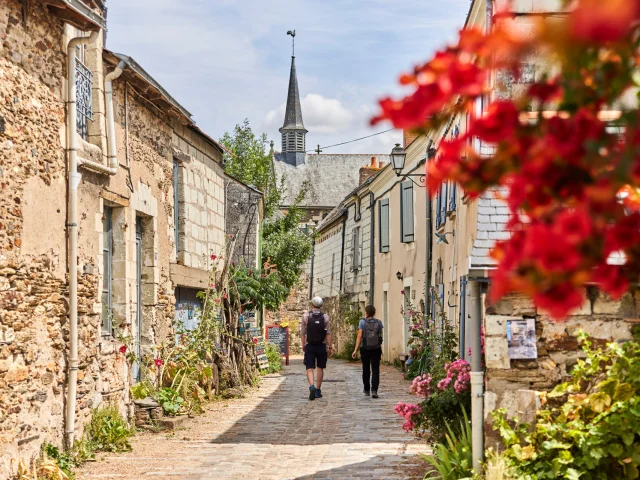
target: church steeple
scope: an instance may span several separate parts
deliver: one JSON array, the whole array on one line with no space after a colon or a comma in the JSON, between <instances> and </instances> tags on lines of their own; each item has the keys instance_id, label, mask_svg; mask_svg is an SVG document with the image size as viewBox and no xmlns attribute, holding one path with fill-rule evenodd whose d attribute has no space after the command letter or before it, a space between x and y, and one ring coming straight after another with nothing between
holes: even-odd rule
<instances>
[{"instance_id":1,"label":"church steeple","mask_svg":"<svg viewBox=\"0 0 640 480\"><path fill-rule=\"evenodd\" d=\"M292 55L291 67L284 123L279 130L281 134L282 144L282 153L285 161L293 165L297 166L305 162L306 141L306 135L307 131L304 126L302 116L300 99L295 62L295 55ZM295 31L296 30L287 32L295 39Z\"/></svg>"}]
</instances>

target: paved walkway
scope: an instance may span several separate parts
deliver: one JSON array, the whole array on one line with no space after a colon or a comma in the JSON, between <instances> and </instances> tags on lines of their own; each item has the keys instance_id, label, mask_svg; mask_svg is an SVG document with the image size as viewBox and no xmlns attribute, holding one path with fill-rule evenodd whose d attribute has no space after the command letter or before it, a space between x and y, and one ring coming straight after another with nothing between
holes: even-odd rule
<instances>
[{"instance_id":1,"label":"paved walkway","mask_svg":"<svg viewBox=\"0 0 640 480\"><path fill-rule=\"evenodd\" d=\"M132 453L103 457L87 466L77 474L79 479L109 479L128 480L168 478L189 480L232 479L278 480L287 479L400 479L421 478L417 453L429 451L425 444L416 440L401 429L402 420L392 409L398 401L411 401L407 383L394 368L382 366L380 398L376 400L362 396L360 365L330 360L322 390L324 398L308 402L306 380L300 358L296 358L282 373L265 377L259 388L252 391L247 398L219 402L205 415L190 420L186 429L168 435L144 433L135 436Z\"/></svg>"}]
</instances>

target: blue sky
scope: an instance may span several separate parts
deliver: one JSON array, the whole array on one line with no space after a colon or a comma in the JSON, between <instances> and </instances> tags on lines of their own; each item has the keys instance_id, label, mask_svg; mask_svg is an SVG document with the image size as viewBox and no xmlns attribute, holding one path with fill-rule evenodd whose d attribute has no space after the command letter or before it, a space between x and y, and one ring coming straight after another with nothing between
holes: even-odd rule
<instances>
[{"instance_id":1,"label":"blue sky","mask_svg":"<svg viewBox=\"0 0 640 480\"><path fill-rule=\"evenodd\" d=\"M216 139L247 117L256 132L266 132L279 149L278 127L282 126L291 57L291 37L286 35L287 30L296 29L296 63L309 149L341 142L387 129L388 126L369 127L368 120L376 111L376 99L392 92L398 95L397 78L400 73L425 60L437 49L453 39L457 30L463 25L470 4L469 0L109 0L107 48L133 57L191 113L199 126ZM390 132L366 140L326 150L326 153L387 153L401 136L399 132Z\"/></svg>"}]
</instances>

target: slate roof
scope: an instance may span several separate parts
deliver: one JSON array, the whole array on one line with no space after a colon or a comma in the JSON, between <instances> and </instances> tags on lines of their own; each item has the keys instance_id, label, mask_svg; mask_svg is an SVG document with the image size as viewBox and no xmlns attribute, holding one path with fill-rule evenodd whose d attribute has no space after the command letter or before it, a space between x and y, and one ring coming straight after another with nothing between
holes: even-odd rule
<instances>
[{"instance_id":1,"label":"slate roof","mask_svg":"<svg viewBox=\"0 0 640 480\"><path fill-rule=\"evenodd\" d=\"M308 183L307 193L302 205L310 207L336 207L351 191L359 186L359 168L370 165L372 155L377 157L378 162L388 163L390 159L388 154L306 154L305 163L296 167L281 160L280 154L276 153L274 157L274 167L278 180L284 174L286 178L286 190L282 205L287 206L292 204L296 196L306 182Z\"/></svg>"},{"instance_id":2,"label":"slate roof","mask_svg":"<svg viewBox=\"0 0 640 480\"><path fill-rule=\"evenodd\" d=\"M288 93L285 114L284 124L280 131L285 130L303 130L306 132L303 122L297 77L295 63L295 56L292 57Z\"/></svg>"},{"instance_id":3,"label":"slate roof","mask_svg":"<svg viewBox=\"0 0 640 480\"><path fill-rule=\"evenodd\" d=\"M510 238L510 232L506 229L506 225L509 219L509 209L505 201L499 198L496 198L496 194L500 195L507 192L503 189L492 189L481 195L478 200L478 211L477 236L473 245L469 268L472 269L481 269L494 268L497 262L490 255L491 250L495 244L496 240L506 240Z\"/></svg>"}]
</instances>

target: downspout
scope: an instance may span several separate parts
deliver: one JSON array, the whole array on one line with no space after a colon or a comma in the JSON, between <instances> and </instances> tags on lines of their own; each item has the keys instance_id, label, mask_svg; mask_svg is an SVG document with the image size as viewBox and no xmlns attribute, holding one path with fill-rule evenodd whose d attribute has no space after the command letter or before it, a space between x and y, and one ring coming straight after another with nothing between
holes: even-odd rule
<instances>
[{"instance_id":1,"label":"downspout","mask_svg":"<svg viewBox=\"0 0 640 480\"><path fill-rule=\"evenodd\" d=\"M472 450L473 469L477 472L481 472L481 463L484 457L484 394L483 390L484 382L484 374L482 368L481 325L482 319L480 283L476 281L471 281L471 345L472 349L470 378L471 386ZM486 34L490 34L492 30L493 0L485 0L486 4L485 19ZM486 111L490 98L490 89L488 89L482 110ZM491 72L487 71L487 86L491 86Z\"/></svg>"},{"instance_id":2,"label":"downspout","mask_svg":"<svg viewBox=\"0 0 640 480\"><path fill-rule=\"evenodd\" d=\"M343 282L344 260L345 244L346 232L346 228L347 216L344 211L343 214L342 238L341 253L341 261L340 274L339 291L341 295L343 288Z\"/></svg>"},{"instance_id":3,"label":"downspout","mask_svg":"<svg viewBox=\"0 0 640 480\"><path fill-rule=\"evenodd\" d=\"M315 251L316 242L315 237L315 231L314 233L312 245L312 252L310 266L309 290L309 298L310 300L313 296L313 291L314 277L313 279L314 273Z\"/></svg>"},{"instance_id":4,"label":"downspout","mask_svg":"<svg viewBox=\"0 0 640 480\"><path fill-rule=\"evenodd\" d=\"M75 78L76 64L76 46L94 43L99 37L99 32L94 32L88 37L76 37L70 40L67 47L67 122L66 126L69 168L68 187L68 241L69 253L68 260L69 282L69 317L70 339L68 364L69 364L67 398L66 430L68 447L72 448L74 441L75 418L78 360L78 299L77 295L78 285L77 271L78 257L78 189L81 179L81 175L78 171L77 140L76 125L77 119Z\"/></svg>"},{"instance_id":5,"label":"downspout","mask_svg":"<svg viewBox=\"0 0 640 480\"><path fill-rule=\"evenodd\" d=\"M481 357L482 353L481 338L481 324L482 320L481 301L481 284L479 280L470 279L471 295L471 367L470 377L471 389L471 411L472 433L472 448L473 468L478 472L480 472L483 455L484 431L483 433L484 421L484 412L483 375Z\"/></svg>"},{"instance_id":6,"label":"downspout","mask_svg":"<svg viewBox=\"0 0 640 480\"><path fill-rule=\"evenodd\" d=\"M428 189L428 174L429 162L435 155L435 150L432 150L432 140L427 148L427 158L425 166L425 183L426 205L426 216L425 220L426 226L426 231L425 276L425 309L424 322L426 326L431 314L430 308L431 306L430 298L431 292L431 275L432 253L432 232L431 209L432 211L431 198Z\"/></svg>"},{"instance_id":7,"label":"downspout","mask_svg":"<svg viewBox=\"0 0 640 480\"><path fill-rule=\"evenodd\" d=\"M104 82L107 137L107 165L80 158L79 165L98 173L112 176L117 174L119 164L116 153L115 125L113 109L113 92L112 81L120 76L126 66L126 62L121 60L116 68L104 77Z\"/></svg>"},{"instance_id":8,"label":"downspout","mask_svg":"<svg viewBox=\"0 0 640 480\"><path fill-rule=\"evenodd\" d=\"M369 192L370 200L370 204L369 208L370 214L370 268L369 273L370 279L369 302L372 306L374 303L375 269L374 271L375 263L375 251L374 253L375 245L375 197L373 192Z\"/></svg>"}]
</instances>

